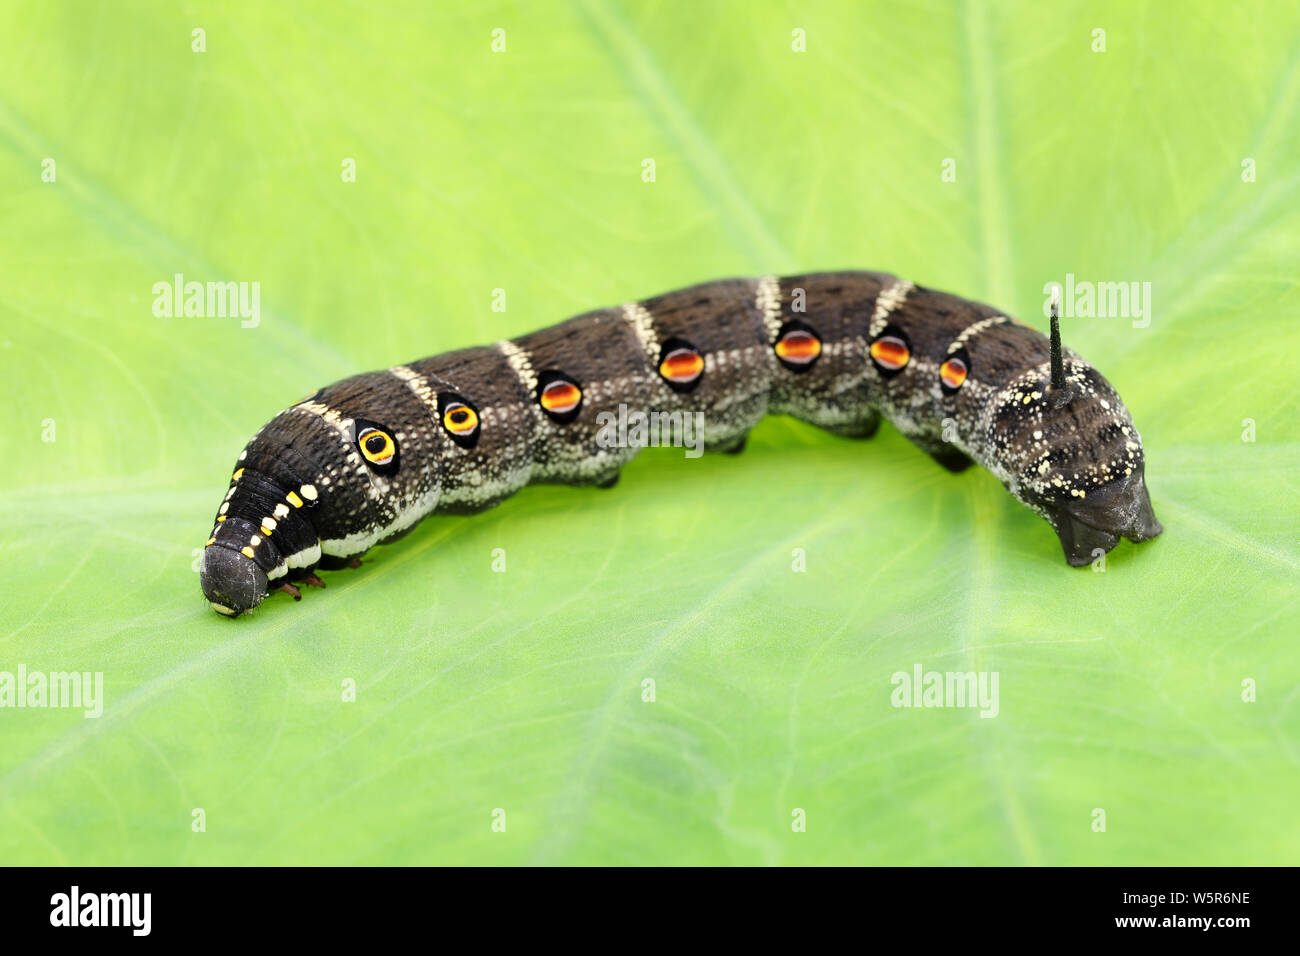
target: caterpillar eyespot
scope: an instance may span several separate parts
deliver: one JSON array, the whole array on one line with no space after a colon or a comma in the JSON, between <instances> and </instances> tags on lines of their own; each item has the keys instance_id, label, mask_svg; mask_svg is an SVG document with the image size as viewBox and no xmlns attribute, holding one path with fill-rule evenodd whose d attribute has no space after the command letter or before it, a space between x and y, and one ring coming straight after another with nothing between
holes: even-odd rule
<instances>
[{"instance_id":1,"label":"caterpillar eyespot","mask_svg":"<svg viewBox=\"0 0 1300 956\"><path fill-rule=\"evenodd\" d=\"M382 474L390 474L397 470L399 453L396 439L378 423L359 418L353 421L354 441L364 460L371 469ZM292 497L286 496L290 503L299 495L291 492ZM304 485L299 490L310 488L315 491L314 485Z\"/></svg>"},{"instance_id":2,"label":"caterpillar eyespot","mask_svg":"<svg viewBox=\"0 0 1300 956\"><path fill-rule=\"evenodd\" d=\"M959 351L949 356L942 364L939 369L940 383L945 394L954 394L965 382L969 373L969 358L963 346Z\"/></svg>"},{"instance_id":3,"label":"caterpillar eyespot","mask_svg":"<svg viewBox=\"0 0 1300 956\"><path fill-rule=\"evenodd\" d=\"M607 422L627 413L705 416L705 450L736 452L764 414L787 414L847 437L869 437L886 418L943 467L956 471L975 462L995 472L1014 497L1049 521L1070 565L1086 565L1124 538L1142 542L1162 532L1147 491L1142 441L1120 396L1097 370L1059 344L1059 318L1053 312L1049 337L990 308L877 272L841 272L708 283L616 308L591 311L554 329L365 374L314 392L267 423L241 451L202 554L199 583L211 607L232 618L257 606L272 588L326 569L354 566L372 546L399 538L431 513L478 513L537 481L610 486L641 445L607 440Z\"/></svg>"},{"instance_id":4,"label":"caterpillar eyespot","mask_svg":"<svg viewBox=\"0 0 1300 956\"><path fill-rule=\"evenodd\" d=\"M461 448L472 448L478 443L480 431L480 420L477 410L458 395L444 393L437 397L444 429Z\"/></svg>"},{"instance_id":5,"label":"caterpillar eyespot","mask_svg":"<svg viewBox=\"0 0 1300 956\"><path fill-rule=\"evenodd\" d=\"M792 321L786 323L781 329L774 347L774 351L782 365L789 370L799 373L809 371L821 354L822 349L821 340L811 327L801 322Z\"/></svg>"},{"instance_id":6,"label":"caterpillar eyespot","mask_svg":"<svg viewBox=\"0 0 1300 956\"><path fill-rule=\"evenodd\" d=\"M578 383L561 372L549 370L539 375L538 402L551 420L560 424L566 424L576 419L581 409L583 394Z\"/></svg>"},{"instance_id":7,"label":"caterpillar eyespot","mask_svg":"<svg viewBox=\"0 0 1300 956\"><path fill-rule=\"evenodd\" d=\"M460 435L474 430L478 426L477 417L473 410L459 403L454 403L444 414L444 423L448 430Z\"/></svg>"},{"instance_id":8,"label":"caterpillar eyespot","mask_svg":"<svg viewBox=\"0 0 1300 956\"><path fill-rule=\"evenodd\" d=\"M386 433L374 428L367 428L358 436L358 444L366 460L372 464L381 466L389 464L393 459L396 453L396 446L391 436Z\"/></svg>"},{"instance_id":9,"label":"caterpillar eyespot","mask_svg":"<svg viewBox=\"0 0 1300 956\"><path fill-rule=\"evenodd\" d=\"M870 355L874 363L884 376L891 377L902 371L911 360L911 349L905 333L898 327L891 324L870 344Z\"/></svg>"},{"instance_id":10,"label":"caterpillar eyespot","mask_svg":"<svg viewBox=\"0 0 1300 956\"><path fill-rule=\"evenodd\" d=\"M674 391L681 392L691 391L699 384L705 365L703 357L693 345L681 339L673 338L664 343L662 350L663 357L659 365L659 373Z\"/></svg>"}]
</instances>

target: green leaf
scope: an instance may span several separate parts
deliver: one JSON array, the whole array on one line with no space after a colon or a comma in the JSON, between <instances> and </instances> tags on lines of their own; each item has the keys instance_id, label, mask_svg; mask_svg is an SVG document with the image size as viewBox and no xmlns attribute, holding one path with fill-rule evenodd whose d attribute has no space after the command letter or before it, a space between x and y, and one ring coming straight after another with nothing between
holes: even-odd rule
<instances>
[{"instance_id":1,"label":"green leaf","mask_svg":"<svg viewBox=\"0 0 1300 956\"><path fill-rule=\"evenodd\" d=\"M1300 659L1297 641L1297 399L1300 124L1299 11L1280 4L978 3L659 4L275 5L9 4L0 15L0 224L0 350L8 409L0 506L0 670L103 672L103 716L67 709L0 709L0 858L8 863L651 863L1294 864L1300 856ZM1052 530L979 469L950 476L887 427L871 442L842 441L785 418L763 422L740 457L647 450L613 491L537 487L476 518L437 518L295 604L281 594L234 623L208 609L191 566L238 451L261 423L303 394L344 375L532 330L580 312L719 276L877 268L1000 306L1040 326L1047 282L1151 282L1151 320L1066 318L1064 338L1116 384L1142 430L1161 538L1112 552L1104 573L1067 568ZM152 285L173 277L261 283L261 320L154 317ZM892 674L924 670L999 674L999 712L891 707Z\"/></svg>"}]
</instances>

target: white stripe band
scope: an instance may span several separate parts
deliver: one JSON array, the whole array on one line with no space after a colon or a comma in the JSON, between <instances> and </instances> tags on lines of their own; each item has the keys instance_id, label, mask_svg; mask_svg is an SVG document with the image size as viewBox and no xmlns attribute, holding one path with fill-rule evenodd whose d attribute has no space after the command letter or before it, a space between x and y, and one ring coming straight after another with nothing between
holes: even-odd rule
<instances>
[{"instance_id":1,"label":"white stripe band","mask_svg":"<svg viewBox=\"0 0 1300 956\"><path fill-rule=\"evenodd\" d=\"M517 344L509 340L502 340L495 344L497 348L503 355L512 369L523 384L530 398L536 397L538 385L538 377L527 355Z\"/></svg>"},{"instance_id":2,"label":"white stripe band","mask_svg":"<svg viewBox=\"0 0 1300 956\"><path fill-rule=\"evenodd\" d=\"M437 394L430 386L426 378L408 366L400 365L389 368L389 372L404 382L413 393L426 405L435 424L438 422Z\"/></svg>"},{"instance_id":3,"label":"white stripe band","mask_svg":"<svg viewBox=\"0 0 1300 956\"><path fill-rule=\"evenodd\" d=\"M643 306L635 301L624 305L623 310L624 317L632 326L645 352L653 362L658 362L660 349L654 327L652 314Z\"/></svg>"},{"instance_id":4,"label":"white stripe band","mask_svg":"<svg viewBox=\"0 0 1300 956\"><path fill-rule=\"evenodd\" d=\"M1012 321L1006 316L999 315L978 321L964 329L953 343L949 347L946 353L951 355L963 346L973 336L992 326Z\"/></svg>"},{"instance_id":5,"label":"white stripe band","mask_svg":"<svg viewBox=\"0 0 1300 956\"><path fill-rule=\"evenodd\" d=\"M872 340L881 334L887 322L888 316L902 304L908 294L915 286L910 280L895 280L892 284L881 292L877 298L869 329Z\"/></svg>"},{"instance_id":6,"label":"white stripe band","mask_svg":"<svg viewBox=\"0 0 1300 956\"><path fill-rule=\"evenodd\" d=\"M767 337L768 344L775 344L780 330L782 309L779 279L775 276L766 276L759 279L755 303L755 307L762 315Z\"/></svg>"}]
</instances>

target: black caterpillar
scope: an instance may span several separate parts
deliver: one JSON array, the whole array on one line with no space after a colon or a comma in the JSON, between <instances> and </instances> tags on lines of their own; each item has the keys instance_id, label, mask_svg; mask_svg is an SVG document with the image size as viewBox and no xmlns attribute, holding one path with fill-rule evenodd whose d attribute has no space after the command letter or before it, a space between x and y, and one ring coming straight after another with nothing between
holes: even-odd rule
<instances>
[{"instance_id":1,"label":"black caterpillar","mask_svg":"<svg viewBox=\"0 0 1300 956\"><path fill-rule=\"evenodd\" d=\"M345 379L308 396L264 425L241 453L201 561L202 592L216 610L231 617L254 608L275 585L297 597L294 579L320 584L314 570L347 567L374 545L397 539L434 512L473 513L493 506L526 485L542 482L610 486L639 448L602 441L601 424L620 409L703 414L705 448L727 452L740 451L750 430L765 414L788 414L843 436L870 437L883 416L944 467L956 472L977 461L1000 479L1012 495L1053 524L1070 565L1084 565L1125 537L1140 542L1161 533L1144 481L1144 455L1139 435L1122 400L1100 373L1060 344L1054 314L1051 339L992 308L879 273L855 271L710 282L620 307L593 311L529 335Z\"/></svg>"}]
</instances>

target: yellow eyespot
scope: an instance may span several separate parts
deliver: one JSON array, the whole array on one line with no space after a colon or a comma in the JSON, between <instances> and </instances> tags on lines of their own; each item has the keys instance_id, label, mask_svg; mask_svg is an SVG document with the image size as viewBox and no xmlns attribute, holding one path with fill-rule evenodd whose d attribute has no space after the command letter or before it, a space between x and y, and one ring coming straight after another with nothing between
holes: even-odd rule
<instances>
[{"instance_id":1,"label":"yellow eyespot","mask_svg":"<svg viewBox=\"0 0 1300 956\"><path fill-rule=\"evenodd\" d=\"M452 403L447 406L443 416L444 427L450 432L456 435L468 435L478 428L479 420L477 413L470 407L462 403Z\"/></svg>"},{"instance_id":2,"label":"yellow eyespot","mask_svg":"<svg viewBox=\"0 0 1300 956\"><path fill-rule=\"evenodd\" d=\"M364 457L373 464L382 466L391 463L396 452L396 446L392 437L387 433L377 428L367 427L359 434L357 439L358 445Z\"/></svg>"},{"instance_id":3,"label":"yellow eyespot","mask_svg":"<svg viewBox=\"0 0 1300 956\"><path fill-rule=\"evenodd\" d=\"M440 392L437 397L438 406L442 414L442 424L447 434L457 446L463 449L470 449L475 447L481 436L481 420L477 409L463 396L454 392Z\"/></svg>"}]
</instances>

